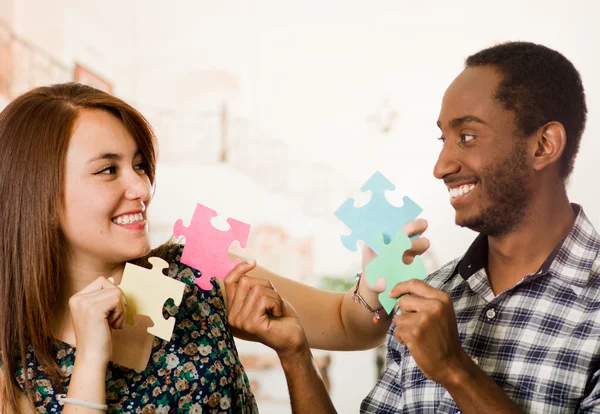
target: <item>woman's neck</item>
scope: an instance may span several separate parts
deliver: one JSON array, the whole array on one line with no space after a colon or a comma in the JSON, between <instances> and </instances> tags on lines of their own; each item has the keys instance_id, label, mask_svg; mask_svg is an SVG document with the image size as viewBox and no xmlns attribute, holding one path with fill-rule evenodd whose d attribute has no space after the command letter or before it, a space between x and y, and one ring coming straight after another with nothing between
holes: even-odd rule
<instances>
[{"instance_id":1,"label":"woman's neck","mask_svg":"<svg viewBox=\"0 0 600 414\"><path fill-rule=\"evenodd\" d=\"M116 285L120 284L125 264L124 263L110 264L91 264L90 262L82 263L74 261L69 261L67 268L67 273L61 281L61 285L58 302L52 312L53 316L53 334L56 338L68 343L74 344L74 332L72 332L71 316L69 306L69 299L99 277L113 278Z\"/></svg>"},{"instance_id":2,"label":"woman's neck","mask_svg":"<svg viewBox=\"0 0 600 414\"><path fill-rule=\"evenodd\" d=\"M100 277L108 278L112 277L117 285L120 283L124 269L125 263L109 264L105 264L101 266L94 266L87 264L81 264L72 262L68 265L66 277L61 288L61 295L63 299L66 298L67 302L70 297L78 292Z\"/></svg>"}]
</instances>

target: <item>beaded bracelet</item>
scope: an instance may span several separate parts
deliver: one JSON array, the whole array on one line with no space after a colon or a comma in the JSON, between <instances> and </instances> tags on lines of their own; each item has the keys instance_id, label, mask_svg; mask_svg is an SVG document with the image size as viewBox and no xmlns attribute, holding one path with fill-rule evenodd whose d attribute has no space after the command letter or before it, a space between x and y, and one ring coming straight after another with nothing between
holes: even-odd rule
<instances>
[{"instance_id":1,"label":"beaded bracelet","mask_svg":"<svg viewBox=\"0 0 600 414\"><path fill-rule=\"evenodd\" d=\"M372 320L374 324L378 324L380 319L380 315L379 313L383 308L376 309L376 310L371 307L358 292L359 287L362 276L362 273L359 273L356 275L357 283L353 293L352 298L355 303L358 301L360 303L369 311L374 315Z\"/></svg>"},{"instance_id":2,"label":"beaded bracelet","mask_svg":"<svg viewBox=\"0 0 600 414\"><path fill-rule=\"evenodd\" d=\"M104 404L95 403L77 399L67 397L60 394L56 396L58 400L61 404L69 404L97 410L102 411L108 411L108 405Z\"/></svg>"}]
</instances>

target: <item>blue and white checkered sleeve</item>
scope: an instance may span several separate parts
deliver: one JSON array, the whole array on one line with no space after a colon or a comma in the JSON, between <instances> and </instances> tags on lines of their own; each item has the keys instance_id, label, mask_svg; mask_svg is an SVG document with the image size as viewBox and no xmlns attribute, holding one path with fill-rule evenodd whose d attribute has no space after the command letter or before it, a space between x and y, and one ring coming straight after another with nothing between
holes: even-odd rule
<instances>
[{"instance_id":1,"label":"blue and white checkered sleeve","mask_svg":"<svg viewBox=\"0 0 600 414\"><path fill-rule=\"evenodd\" d=\"M587 392L585 396L581 401L579 407L578 414L585 414L600 413L600 370L597 370L592 377L589 384L588 383Z\"/></svg>"}]
</instances>

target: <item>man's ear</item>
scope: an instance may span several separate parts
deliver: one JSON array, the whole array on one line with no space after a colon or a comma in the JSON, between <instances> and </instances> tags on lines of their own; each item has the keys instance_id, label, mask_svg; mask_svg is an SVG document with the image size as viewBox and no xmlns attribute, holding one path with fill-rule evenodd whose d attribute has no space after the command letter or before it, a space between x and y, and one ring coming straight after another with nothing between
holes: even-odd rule
<instances>
[{"instance_id":1,"label":"man's ear","mask_svg":"<svg viewBox=\"0 0 600 414\"><path fill-rule=\"evenodd\" d=\"M558 164L566 146L566 140L567 138L565 128L561 123L553 121L546 124L539 129L535 134L535 151L532 164L535 171L540 171L552 164Z\"/></svg>"}]
</instances>

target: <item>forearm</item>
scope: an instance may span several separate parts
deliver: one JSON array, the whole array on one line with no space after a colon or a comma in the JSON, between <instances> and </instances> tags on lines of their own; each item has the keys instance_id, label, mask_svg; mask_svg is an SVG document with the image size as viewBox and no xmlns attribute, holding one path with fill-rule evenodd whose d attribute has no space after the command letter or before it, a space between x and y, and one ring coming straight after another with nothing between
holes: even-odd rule
<instances>
[{"instance_id":1,"label":"forearm","mask_svg":"<svg viewBox=\"0 0 600 414\"><path fill-rule=\"evenodd\" d=\"M67 397L70 398L98 404L106 404L105 388L106 368L106 364L99 363L88 361L76 358L69 386ZM62 413L67 414L77 413L80 414L96 414L100 412L99 410L88 408L73 404L65 403Z\"/></svg>"},{"instance_id":2,"label":"forearm","mask_svg":"<svg viewBox=\"0 0 600 414\"><path fill-rule=\"evenodd\" d=\"M455 372L443 386L451 395L463 414L476 414L484 412L491 412L499 414L524 414L524 412L512 402L512 401L496 383L472 361L469 356L465 353L462 359L460 369Z\"/></svg>"},{"instance_id":3,"label":"forearm","mask_svg":"<svg viewBox=\"0 0 600 414\"><path fill-rule=\"evenodd\" d=\"M292 410L293 414L313 413L314 414L333 414L337 413L329 396L315 365L310 349L307 348L299 353L287 356L279 356L284 370L289 391Z\"/></svg>"},{"instance_id":4,"label":"forearm","mask_svg":"<svg viewBox=\"0 0 600 414\"><path fill-rule=\"evenodd\" d=\"M263 268L257 267L248 274L252 276L270 280L280 295L292 304L296 311L306 333L311 348L331 350L358 350L374 348L383 342L391 319L384 311L380 311L381 319L377 325L372 322L373 315L361 305L352 301L353 288L345 293L328 292L280 276ZM370 297L367 289L363 290L367 286L361 286L361 293L372 307L376 308L380 307L377 297Z\"/></svg>"}]
</instances>

